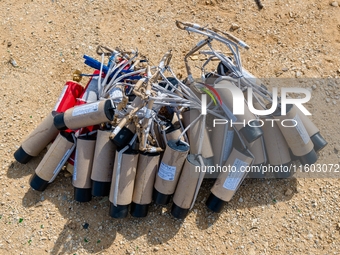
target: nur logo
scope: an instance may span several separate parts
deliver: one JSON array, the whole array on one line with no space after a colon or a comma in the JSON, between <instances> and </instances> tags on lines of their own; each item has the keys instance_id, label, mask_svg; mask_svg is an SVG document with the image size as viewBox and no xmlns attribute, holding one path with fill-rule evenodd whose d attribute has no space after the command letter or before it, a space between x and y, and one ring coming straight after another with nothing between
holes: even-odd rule
<instances>
[{"instance_id":1,"label":"nur logo","mask_svg":"<svg viewBox=\"0 0 340 255\"><path fill-rule=\"evenodd\" d=\"M222 108L225 108L226 106L217 92L216 89L227 89L231 92L233 101L233 115L244 115L244 95L241 89L236 86L232 84L217 84L213 87L203 83L199 83L203 85L208 89L202 88L200 89L207 93L206 94L202 94L201 101L201 113L206 116L207 112L207 95L208 94L212 99L216 105L217 104L214 96L210 91L214 93L218 100L218 101ZM305 115L312 115L302 104L309 101L311 97L311 93L307 89L301 88L291 87L293 88L281 88L281 115L286 115L286 109L287 104L292 104L299 108ZM273 88L273 99L272 104L270 109L264 110L258 110L254 108L253 103L253 90L250 86L247 90L247 97L248 107L251 113L261 116L268 115L272 114L277 108L278 102L278 88ZM305 94L305 98L299 99L287 98L287 93L301 93Z\"/></svg>"}]
</instances>

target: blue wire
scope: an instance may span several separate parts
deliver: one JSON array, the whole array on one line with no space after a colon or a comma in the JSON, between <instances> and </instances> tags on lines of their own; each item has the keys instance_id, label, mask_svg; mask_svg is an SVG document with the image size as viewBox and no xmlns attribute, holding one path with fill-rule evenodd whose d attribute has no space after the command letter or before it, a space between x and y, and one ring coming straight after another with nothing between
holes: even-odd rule
<instances>
[{"instance_id":1,"label":"blue wire","mask_svg":"<svg viewBox=\"0 0 340 255\"><path fill-rule=\"evenodd\" d=\"M101 64L100 62L86 55L82 56L85 60L85 64L97 70L100 70ZM132 70L121 70L121 72L117 75L117 79L118 78L123 75L121 73L125 74L133 72ZM136 76L126 77L126 79L135 80L139 79L138 80L142 78L142 77L138 75ZM109 69L109 67L105 65L103 65L102 71L106 74L108 73ZM112 77L113 77L118 70L116 70L109 76ZM96 75L83 75L86 76L98 76Z\"/></svg>"}]
</instances>

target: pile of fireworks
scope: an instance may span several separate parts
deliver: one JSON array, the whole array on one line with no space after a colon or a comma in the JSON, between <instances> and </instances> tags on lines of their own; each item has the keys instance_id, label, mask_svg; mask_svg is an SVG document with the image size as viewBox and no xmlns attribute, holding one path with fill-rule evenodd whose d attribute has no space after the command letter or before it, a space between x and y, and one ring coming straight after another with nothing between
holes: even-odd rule
<instances>
[{"instance_id":1,"label":"pile of fireworks","mask_svg":"<svg viewBox=\"0 0 340 255\"><path fill-rule=\"evenodd\" d=\"M17 161L24 164L48 147L47 151L30 180L30 186L38 192L49 188L63 167L72 173L72 184L74 188L74 199L79 202L89 202L93 196L109 196L110 206L109 214L115 218L125 218L129 213L135 217L145 217L152 202L163 206L173 201L171 213L175 218L185 218L194 205L202 183L207 178L215 179L206 203L207 207L214 212L220 212L226 203L231 200L245 178L266 178L268 171L262 169L271 167L275 178L288 178L292 176L291 163L299 161L303 166L317 162L317 154L327 143L322 137L318 129L309 119L307 110L297 104L287 104L275 93L270 91L256 78L242 67L239 47L249 51L249 46L231 34L212 27L207 27L176 21L177 28L202 35L203 39L185 56L187 78L178 80L171 66L172 51L167 51L157 66L150 65L146 53L140 54L137 50L113 49L103 46L97 47L98 61L85 55L85 64L94 69L93 74L84 74L79 71L74 72L73 80L66 83L52 111L34 131L24 140L14 156ZM195 76L189 65L194 55L204 56L204 61L199 69L200 75ZM215 43L225 46L227 52L216 50ZM83 78L88 80L86 87L80 84Z\"/></svg>"}]
</instances>

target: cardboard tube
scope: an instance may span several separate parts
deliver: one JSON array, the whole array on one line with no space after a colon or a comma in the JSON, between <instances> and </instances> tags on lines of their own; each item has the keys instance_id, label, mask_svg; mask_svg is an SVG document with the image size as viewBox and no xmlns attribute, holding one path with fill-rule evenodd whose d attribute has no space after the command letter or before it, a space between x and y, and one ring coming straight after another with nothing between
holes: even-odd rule
<instances>
[{"instance_id":1,"label":"cardboard tube","mask_svg":"<svg viewBox=\"0 0 340 255\"><path fill-rule=\"evenodd\" d=\"M233 94L229 89L224 87L234 87L236 91L240 89L228 81L224 80L217 83L218 86L224 86L223 88L218 87L217 88L215 84L215 89L225 106L224 108L227 112L228 117L235 128L243 135L246 140L250 143L254 141L263 135L263 131L261 127L257 127L258 125L255 116L250 112L248 107L242 99L244 106L244 115L233 115ZM243 123L241 124L233 124L235 123ZM249 122L251 125L250 127Z\"/></svg>"},{"instance_id":2,"label":"cardboard tube","mask_svg":"<svg viewBox=\"0 0 340 255\"><path fill-rule=\"evenodd\" d=\"M190 136L189 135L190 146L190 150L191 154L197 154L199 150L200 137L201 133L201 128L204 128L203 147L202 145L201 153L204 158L206 158L209 163L208 164L212 163L213 159L213 151L209 135L208 134L206 126L202 126L202 118L200 118L197 122L190 126L189 130ZM190 112L189 121L191 122L197 118L200 114L199 110L194 109L190 109ZM186 110L185 115L187 118L188 114ZM186 120L186 124L188 124L187 122L188 120Z\"/></svg>"},{"instance_id":3,"label":"cardboard tube","mask_svg":"<svg viewBox=\"0 0 340 255\"><path fill-rule=\"evenodd\" d=\"M154 121L153 129L155 134L155 138L157 139L159 146L160 147L163 149L165 149L165 143L163 137L160 133L158 124L155 122Z\"/></svg>"},{"instance_id":4,"label":"cardboard tube","mask_svg":"<svg viewBox=\"0 0 340 255\"><path fill-rule=\"evenodd\" d=\"M264 175L262 171L262 166L266 163L265 160L265 153L266 153L263 148L264 148L264 144L263 143L262 138L260 138L251 143L245 142L246 145L249 150L255 158L253 164L253 166L252 171L249 172L248 177L251 178L264 178Z\"/></svg>"},{"instance_id":5,"label":"cardboard tube","mask_svg":"<svg viewBox=\"0 0 340 255\"><path fill-rule=\"evenodd\" d=\"M186 128L190 123L190 109L188 108L182 111L182 123L184 128ZM190 142L190 131L185 133L187 134L187 136Z\"/></svg>"},{"instance_id":6,"label":"cardboard tube","mask_svg":"<svg viewBox=\"0 0 340 255\"><path fill-rule=\"evenodd\" d=\"M43 121L24 141L21 146L14 154L15 159L20 163L25 164L40 153L58 134L59 132L53 123L54 121L54 116L74 106L76 102L76 100L82 92L83 88L80 84L70 81L68 81L64 87L52 111Z\"/></svg>"},{"instance_id":7,"label":"cardboard tube","mask_svg":"<svg viewBox=\"0 0 340 255\"><path fill-rule=\"evenodd\" d=\"M220 125L214 125L216 126L212 128L212 137L211 142L213 150L214 158L213 165L218 165L223 166L228 157L231 151L232 146L233 142L234 132L233 128L232 128L226 124L222 124Z\"/></svg>"},{"instance_id":8,"label":"cardboard tube","mask_svg":"<svg viewBox=\"0 0 340 255\"><path fill-rule=\"evenodd\" d=\"M94 125L98 125L105 122L112 121L114 114L114 110L110 99L103 101L98 101L98 102L80 105L69 109L64 113L61 113L55 116L54 120L54 124L59 130L63 130L67 129L76 130L80 128L86 127Z\"/></svg>"},{"instance_id":9,"label":"cardboard tube","mask_svg":"<svg viewBox=\"0 0 340 255\"><path fill-rule=\"evenodd\" d=\"M122 156L119 181L118 188L117 207L113 205L116 177L118 162L118 160L115 160L113 173L112 178L112 183L110 191L109 199L110 203L110 215L115 218L123 218L127 216L129 206L132 201L135 179L139 153L137 151L133 151L132 149L125 151ZM119 151L117 149L115 158L118 159L118 155Z\"/></svg>"},{"instance_id":10,"label":"cardboard tube","mask_svg":"<svg viewBox=\"0 0 340 255\"><path fill-rule=\"evenodd\" d=\"M321 132L320 131L308 117L304 114L303 114L301 110L294 105L293 106L293 107L296 112L299 116L307 132L310 137L319 132Z\"/></svg>"},{"instance_id":11,"label":"cardboard tube","mask_svg":"<svg viewBox=\"0 0 340 255\"><path fill-rule=\"evenodd\" d=\"M59 133L59 134L48 151L47 152L38 166L35 171L35 173L30 182L31 187L36 190L42 191L46 189L48 183L52 178L54 176L54 172L60 167L59 165L62 160L67 153L72 147L74 143L71 133L63 131Z\"/></svg>"},{"instance_id":12,"label":"cardboard tube","mask_svg":"<svg viewBox=\"0 0 340 255\"><path fill-rule=\"evenodd\" d=\"M314 145L314 148L315 152L319 152L321 150L328 144L326 140L321 136L320 131L315 125L309 118L309 117L304 114L299 108L294 105L293 107L295 108L304 126Z\"/></svg>"},{"instance_id":13,"label":"cardboard tube","mask_svg":"<svg viewBox=\"0 0 340 255\"><path fill-rule=\"evenodd\" d=\"M169 128L166 132L166 137L168 141L170 140L177 139L178 139L178 138L182 132L180 127L172 127L174 128ZM180 140L184 141L184 137L182 136Z\"/></svg>"},{"instance_id":14,"label":"cardboard tube","mask_svg":"<svg viewBox=\"0 0 340 255\"><path fill-rule=\"evenodd\" d=\"M33 157L38 155L57 135L59 131L55 128L53 122L54 116L58 113L62 112L74 106L76 102L76 100L82 92L84 88L79 84L71 81L67 81L52 111L43 121L24 141L21 146L14 154L15 159L20 163L25 164L30 161Z\"/></svg>"},{"instance_id":15,"label":"cardboard tube","mask_svg":"<svg viewBox=\"0 0 340 255\"><path fill-rule=\"evenodd\" d=\"M135 217L146 217L148 210L149 205L152 201L152 195L155 178L159 165L160 153L154 154L146 153L142 153L139 157L136 175L132 201L131 208L131 215Z\"/></svg>"},{"instance_id":16,"label":"cardboard tube","mask_svg":"<svg viewBox=\"0 0 340 255\"><path fill-rule=\"evenodd\" d=\"M79 202L88 202L92 199L91 190L91 175L94 155L95 147L96 142L95 137L88 137L84 136L84 137L79 136L77 140L75 161L74 166L73 179L72 183L74 187L74 199Z\"/></svg>"},{"instance_id":17,"label":"cardboard tube","mask_svg":"<svg viewBox=\"0 0 340 255\"><path fill-rule=\"evenodd\" d=\"M197 154L189 154L186 159L179 179L173 199L174 204L173 204L171 212L174 217L181 219L185 218L187 215L194 198L195 192L197 185L201 186L201 183L198 183L201 170L201 166ZM206 161L203 157L203 160L206 165Z\"/></svg>"},{"instance_id":18,"label":"cardboard tube","mask_svg":"<svg viewBox=\"0 0 340 255\"><path fill-rule=\"evenodd\" d=\"M92 171L91 175L92 185L92 196L107 196L109 195L115 158L116 152L116 146L109 139L110 134L110 130L98 130L94 157L95 159L93 163Z\"/></svg>"},{"instance_id":19,"label":"cardboard tube","mask_svg":"<svg viewBox=\"0 0 340 255\"><path fill-rule=\"evenodd\" d=\"M214 166L218 166L222 167L229 156L230 153L233 146L234 134L234 129L226 124L223 124L219 125L219 124L214 127L212 127L211 138L211 143L213 151L213 160L212 165ZM209 178L216 179L218 176L219 172L215 171L216 172L208 172L208 170L204 178Z\"/></svg>"},{"instance_id":20,"label":"cardboard tube","mask_svg":"<svg viewBox=\"0 0 340 255\"><path fill-rule=\"evenodd\" d=\"M245 152L241 152L234 148L233 149L229 157L224 166L227 168L224 168L231 171L221 171L212 188L211 193L206 203L207 207L211 210L215 212L220 212L223 208L226 203L231 200L233 196L236 192L246 174L246 167L250 165L252 161L252 157Z\"/></svg>"},{"instance_id":21,"label":"cardboard tube","mask_svg":"<svg viewBox=\"0 0 340 255\"><path fill-rule=\"evenodd\" d=\"M281 109L279 108L273 113L273 117L281 122L278 126L282 133L290 149L292 150L293 154L299 157L302 164L314 164L317 160L317 156L314 150L314 146L294 106L288 103L287 108L287 112L285 116L281 116ZM295 122L291 120L294 118ZM297 122L297 124L294 128L294 126ZM281 125L284 124L285 126ZM293 127L286 127L291 126Z\"/></svg>"},{"instance_id":22,"label":"cardboard tube","mask_svg":"<svg viewBox=\"0 0 340 255\"><path fill-rule=\"evenodd\" d=\"M180 141L174 140L170 140L167 144L158 172L156 176L154 196L155 203L159 204L164 205L168 204L172 194L174 193L184 162L187 156L189 150L189 146Z\"/></svg>"},{"instance_id":23,"label":"cardboard tube","mask_svg":"<svg viewBox=\"0 0 340 255\"><path fill-rule=\"evenodd\" d=\"M278 166L289 167L290 165L291 159L288 145L279 128L277 123L269 121L264 121L263 129L264 133L264 138L269 164L274 167ZM276 174L274 173L277 178L287 178L292 174L283 172Z\"/></svg>"},{"instance_id":24,"label":"cardboard tube","mask_svg":"<svg viewBox=\"0 0 340 255\"><path fill-rule=\"evenodd\" d=\"M54 127L53 123L53 119L57 112L53 112L48 114L46 118L42 121L36 129L30 133L28 137L24 140L20 147L14 154L15 159L20 163L25 164L33 157L37 156L58 134L60 132Z\"/></svg>"},{"instance_id":25,"label":"cardboard tube","mask_svg":"<svg viewBox=\"0 0 340 255\"><path fill-rule=\"evenodd\" d=\"M223 149L225 134L228 130L228 126L225 124L221 125L217 125L211 129L213 129L211 140L211 143L213 151L213 165L221 165L221 164L223 161Z\"/></svg>"}]
</instances>

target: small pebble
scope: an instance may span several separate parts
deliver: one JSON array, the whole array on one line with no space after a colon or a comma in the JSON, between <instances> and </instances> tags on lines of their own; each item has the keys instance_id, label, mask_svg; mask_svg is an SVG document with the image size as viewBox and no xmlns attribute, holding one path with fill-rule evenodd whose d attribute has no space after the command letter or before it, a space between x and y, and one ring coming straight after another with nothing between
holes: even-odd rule
<instances>
[{"instance_id":1,"label":"small pebble","mask_svg":"<svg viewBox=\"0 0 340 255\"><path fill-rule=\"evenodd\" d=\"M13 67L17 67L18 65L16 61L12 58L11 57L10 63L11 63Z\"/></svg>"},{"instance_id":2,"label":"small pebble","mask_svg":"<svg viewBox=\"0 0 340 255\"><path fill-rule=\"evenodd\" d=\"M293 194L293 191L291 189L287 189L285 193L285 196L289 196Z\"/></svg>"},{"instance_id":3,"label":"small pebble","mask_svg":"<svg viewBox=\"0 0 340 255\"><path fill-rule=\"evenodd\" d=\"M340 6L339 5L337 1L336 1L332 3L331 2L331 6L336 7Z\"/></svg>"},{"instance_id":4,"label":"small pebble","mask_svg":"<svg viewBox=\"0 0 340 255\"><path fill-rule=\"evenodd\" d=\"M315 85L313 85L312 88L314 90L318 87Z\"/></svg>"},{"instance_id":5,"label":"small pebble","mask_svg":"<svg viewBox=\"0 0 340 255\"><path fill-rule=\"evenodd\" d=\"M42 205L44 204L40 201L36 203L35 206L36 207L44 206Z\"/></svg>"},{"instance_id":6,"label":"small pebble","mask_svg":"<svg viewBox=\"0 0 340 255\"><path fill-rule=\"evenodd\" d=\"M89 225L88 223L85 223L83 226L84 229L88 229Z\"/></svg>"},{"instance_id":7,"label":"small pebble","mask_svg":"<svg viewBox=\"0 0 340 255\"><path fill-rule=\"evenodd\" d=\"M236 30L241 27L237 24L236 23L232 23L231 28L234 30Z\"/></svg>"},{"instance_id":8,"label":"small pebble","mask_svg":"<svg viewBox=\"0 0 340 255\"><path fill-rule=\"evenodd\" d=\"M73 175L67 171L64 173L64 177L68 178L69 177Z\"/></svg>"},{"instance_id":9,"label":"small pebble","mask_svg":"<svg viewBox=\"0 0 340 255\"><path fill-rule=\"evenodd\" d=\"M98 202L101 204L106 202L107 200L108 202L108 197L107 196L103 198Z\"/></svg>"}]
</instances>

